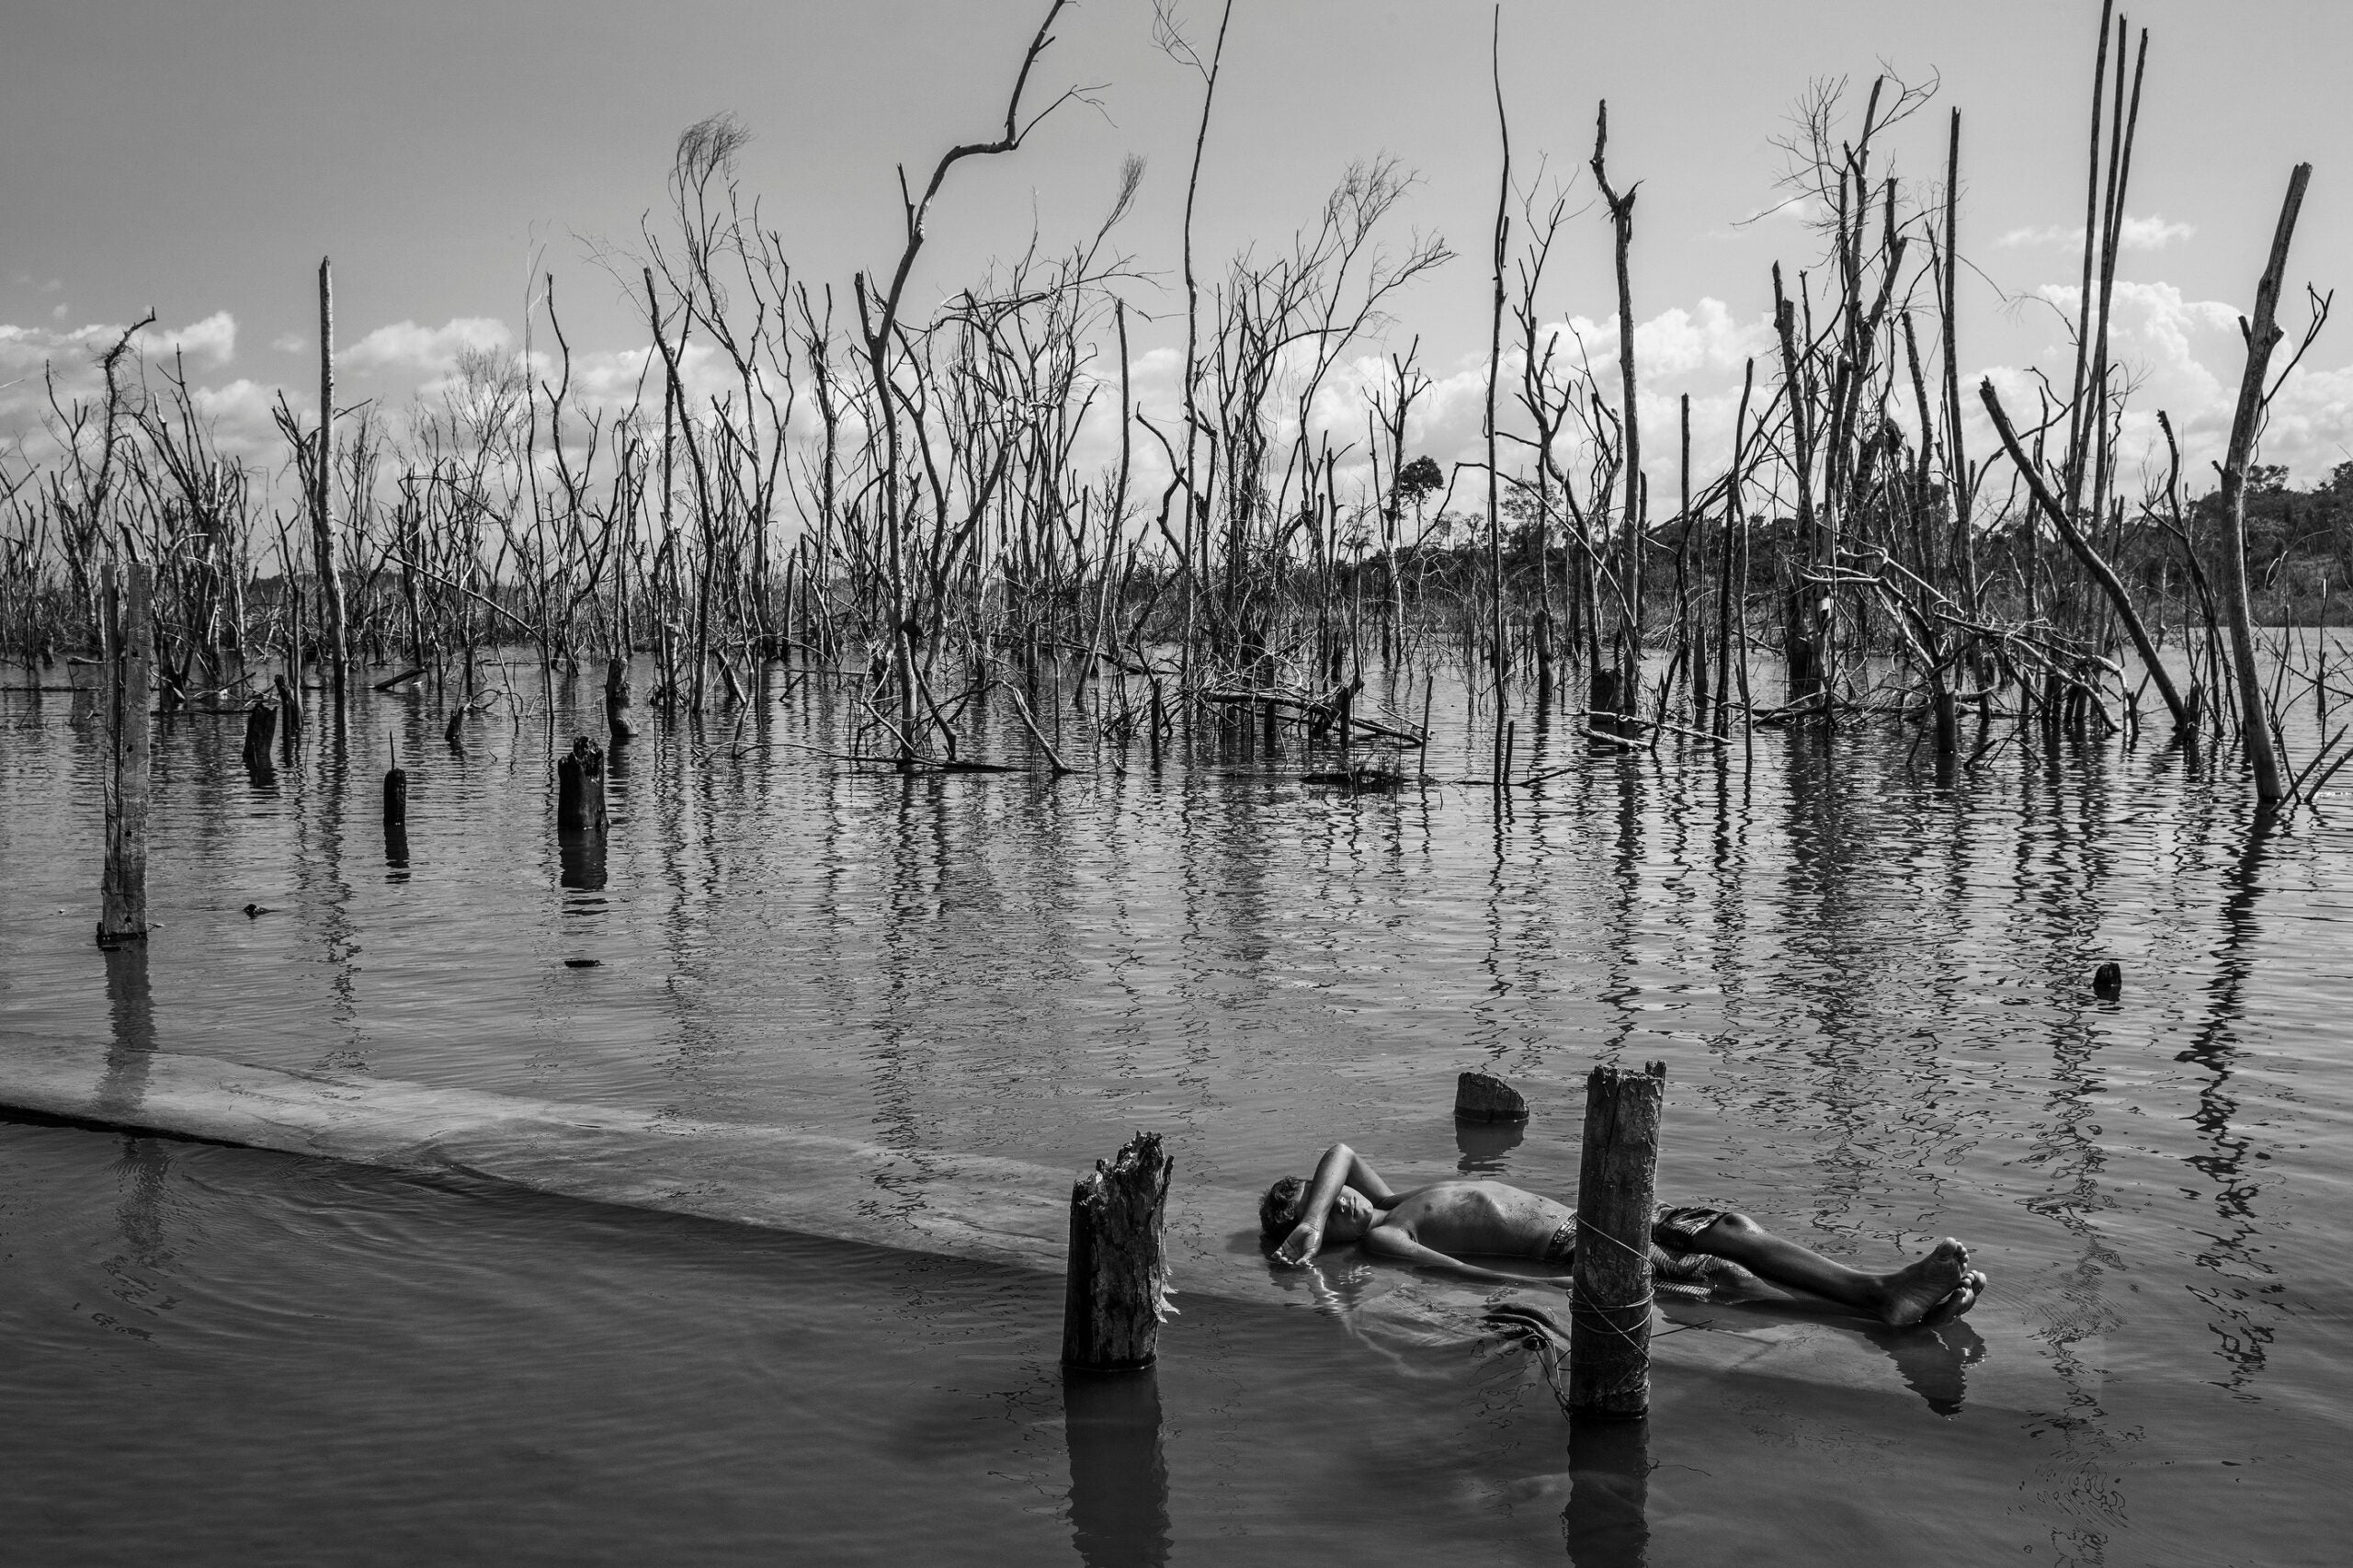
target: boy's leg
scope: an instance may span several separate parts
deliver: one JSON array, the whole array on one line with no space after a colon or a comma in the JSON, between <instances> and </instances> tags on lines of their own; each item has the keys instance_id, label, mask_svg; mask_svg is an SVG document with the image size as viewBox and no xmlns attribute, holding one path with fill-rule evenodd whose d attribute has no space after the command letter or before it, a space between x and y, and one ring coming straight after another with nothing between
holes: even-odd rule
<instances>
[{"instance_id":1,"label":"boy's leg","mask_svg":"<svg viewBox=\"0 0 2353 1568\"><path fill-rule=\"evenodd\" d=\"M1735 1262L1772 1284L1820 1296L1869 1313L1894 1326L1945 1322L1968 1311L1986 1284L1984 1274L1970 1270L1966 1247L1949 1238L1907 1267L1889 1273L1871 1273L1847 1267L1801 1245L1771 1234L1745 1215L1727 1212L1701 1230L1677 1238L1686 1248Z\"/></svg>"}]
</instances>

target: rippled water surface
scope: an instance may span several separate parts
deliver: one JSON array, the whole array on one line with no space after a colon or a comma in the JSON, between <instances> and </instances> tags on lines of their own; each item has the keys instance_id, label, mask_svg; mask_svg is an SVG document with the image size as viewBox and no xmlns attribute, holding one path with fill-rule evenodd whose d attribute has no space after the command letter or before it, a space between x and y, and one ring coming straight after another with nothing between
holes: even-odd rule
<instances>
[{"instance_id":1,"label":"rippled water surface","mask_svg":"<svg viewBox=\"0 0 2353 1568\"><path fill-rule=\"evenodd\" d=\"M1586 751L1571 718L1522 716L1518 755L1558 773L1507 804L1463 784L1353 796L1304 785L1236 732L1174 745L1163 769L1092 739L1066 687L1040 697L1078 772L900 778L845 768L847 685L776 666L747 707L636 743L616 768L603 878L558 848L544 717L479 717L453 752L433 692L363 696L348 733L261 778L241 767L234 718L179 715L158 730L146 951L96 951L98 730L69 696L0 682L0 1036L142 1049L796 1129L1074 1169L1152 1127L1200 1188L1256 1188L1345 1136L1401 1183L1477 1170L1567 1196L1584 1073L1598 1059L1666 1062L1663 1196L1725 1201L1835 1256L1890 1262L1948 1233L1969 1241L1995 1287L1964 1324L1904 1335L1790 1306L1676 1308L1691 1339L1661 1360L1648 1430L1577 1449L1535 1369L1468 1333L1483 1292L1354 1257L1188 1307L1146 1382L1067 1386L1057 1368L1060 1280L989 1264L830 1243L281 1155L20 1120L0 1125L0 1517L25 1562L1628 1562L1636 1517L1664 1563L2338 1562L2336 1493L2352 1460L2353 769L2308 813L2256 824L2237 775L2154 744L2007 743L1944 788L1900 725L1623 756ZM1524 1086L1539 1114L1519 1140L1459 1134L1448 1113L1454 1073L1483 1064ZM1439 672L1430 774L1463 776L1484 747L1458 681ZM406 863L391 864L377 807L389 733L411 778ZM1242 1245L1248 1212L1192 1214L1175 1253ZM587 683L557 688L560 743L594 711ZM1010 727L974 738L989 758L1029 760ZM1381 693L1418 718L1423 671ZM2090 970L2120 961L2122 997L2095 997Z\"/></svg>"}]
</instances>

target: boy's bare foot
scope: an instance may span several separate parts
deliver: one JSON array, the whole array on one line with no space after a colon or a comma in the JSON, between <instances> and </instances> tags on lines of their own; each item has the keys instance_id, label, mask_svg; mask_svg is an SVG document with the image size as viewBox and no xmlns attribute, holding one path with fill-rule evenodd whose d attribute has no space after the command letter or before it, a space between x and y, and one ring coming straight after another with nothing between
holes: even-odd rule
<instances>
[{"instance_id":1,"label":"boy's bare foot","mask_svg":"<svg viewBox=\"0 0 2353 1568\"><path fill-rule=\"evenodd\" d=\"M1957 1241L1948 1237L1927 1256L1881 1279L1880 1316L1891 1326L1933 1325L1951 1321L1968 1312L1988 1284L1984 1274L1970 1269L1967 1249Z\"/></svg>"}]
</instances>

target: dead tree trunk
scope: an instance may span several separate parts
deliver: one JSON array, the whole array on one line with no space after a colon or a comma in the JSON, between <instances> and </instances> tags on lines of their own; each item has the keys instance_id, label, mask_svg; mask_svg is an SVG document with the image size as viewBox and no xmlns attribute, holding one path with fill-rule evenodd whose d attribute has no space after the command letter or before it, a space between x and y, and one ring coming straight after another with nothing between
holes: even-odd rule
<instances>
[{"instance_id":1,"label":"dead tree trunk","mask_svg":"<svg viewBox=\"0 0 2353 1568\"><path fill-rule=\"evenodd\" d=\"M120 568L106 567L104 581L105 708L108 751L102 780L105 812L105 852L97 942L104 949L143 938L148 927L144 878L151 772L150 687L153 664L152 567L135 561Z\"/></svg>"},{"instance_id":2,"label":"dead tree trunk","mask_svg":"<svg viewBox=\"0 0 2353 1568\"><path fill-rule=\"evenodd\" d=\"M2051 492L2023 448L2000 403L1989 378L1981 381L1981 398L2010 459L2027 483L2035 506L2048 517L2084 568L2095 578L2122 622L2146 670L2158 689L2177 729L2188 729L2190 722L2188 710L2161 663L2154 641L2138 614L2127 589L2109 564L2078 528L2063 505Z\"/></svg>"},{"instance_id":3,"label":"dead tree trunk","mask_svg":"<svg viewBox=\"0 0 2353 1568\"><path fill-rule=\"evenodd\" d=\"M1166 1313L1167 1277L1162 1244L1164 1210L1173 1165L1156 1133L1137 1133L1108 1165L1098 1160L1095 1171L1073 1186L1062 1361L1066 1366L1107 1370L1142 1368L1154 1361L1158 1326Z\"/></svg>"},{"instance_id":4,"label":"dead tree trunk","mask_svg":"<svg viewBox=\"0 0 2353 1568\"><path fill-rule=\"evenodd\" d=\"M1658 1135L1664 1096L1664 1063L1654 1062L1637 1074L1609 1064L1594 1068L1588 1079L1578 1196L1571 1343L1569 1406L1573 1415L1636 1417L1646 1415L1653 1278L1650 1249Z\"/></svg>"},{"instance_id":5,"label":"dead tree trunk","mask_svg":"<svg viewBox=\"0 0 2353 1568\"><path fill-rule=\"evenodd\" d=\"M348 677L348 655L344 592L335 559L333 507L334 447L332 429L334 421L333 323L330 261L323 256L319 270L321 421L312 512L314 556L319 579L334 708L339 717L345 702Z\"/></svg>"},{"instance_id":6,"label":"dead tree trunk","mask_svg":"<svg viewBox=\"0 0 2353 1568\"><path fill-rule=\"evenodd\" d=\"M1622 614L1619 697L1619 711L1631 717L1639 712L1641 671L1643 644L1643 498L1629 256L1637 185L1620 194L1606 175L1607 101L1597 111L1596 142L1590 165L1611 221L1619 321L1624 494L1624 513L1620 536Z\"/></svg>"},{"instance_id":7,"label":"dead tree trunk","mask_svg":"<svg viewBox=\"0 0 2353 1568\"><path fill-rule=\"evenodd\" d=\"M2276 316L2287 256L2312 169L2310 163L2294 166L2258 289L2252 326L2242 321L2248 354L2222 474L2222 496L2230 528L2223 551L2226 607L2242 708L2242 729L2260 804L2270 805L2285 798L2286 789L2256 658L2245 566L2245 487L2249 462L2268 397L2265 383L2271 357L2282 336Z\"/></svg>"}]
</instances>

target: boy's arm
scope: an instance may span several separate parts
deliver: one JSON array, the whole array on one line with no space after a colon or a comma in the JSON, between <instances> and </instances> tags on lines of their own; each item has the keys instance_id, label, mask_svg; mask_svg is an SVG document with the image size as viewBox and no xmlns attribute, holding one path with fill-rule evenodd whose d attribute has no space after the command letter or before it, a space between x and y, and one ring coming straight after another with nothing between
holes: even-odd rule
<instances>
[{"instance_id":1,"label":"boy's arm","mask_svg":"<svg viewBox=\"0 0 2353 1568\"><path fill-rule=\"evenodd\" d=\"M1401 1199L1371 1166L1345 1143L1334 1143L1320 1161L1299 1221L1276 1252L1279 1260L1291 1264L1305 1264L1320 1248L1323 1233L1333 1205L1344 1186L1361 1192L1378 1210L1392 1210Z\"/></svg>"},{"instance_id":2,"label":"boy's arm","mask_svg":"<svg viewBox=\"0 0 2353 1568\"><path fill-rule=\"evenodd\" d=\"M1423 1267L1442 1268L1479 1280L1517 1286L1568 1288L1567 1277L1556 1278L1510 1274L1470 1265L1418 1242L1404 1227L1384 1222L1369 1231L1362 1244L1370 1252Z\"/></svg>"}]
</instances>

